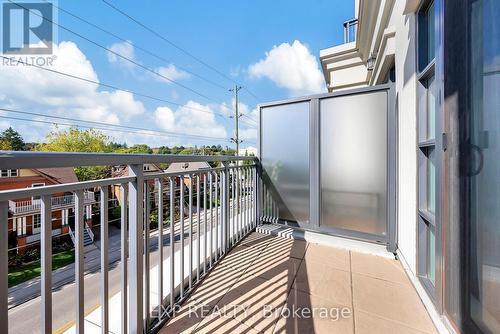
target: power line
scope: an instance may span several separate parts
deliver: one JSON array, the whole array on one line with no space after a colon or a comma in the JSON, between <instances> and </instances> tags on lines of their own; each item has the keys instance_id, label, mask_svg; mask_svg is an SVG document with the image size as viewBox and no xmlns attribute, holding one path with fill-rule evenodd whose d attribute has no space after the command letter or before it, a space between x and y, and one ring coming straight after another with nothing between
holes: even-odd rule
<instances>
[{"instance_id":1,"label":"power line","mask_svg":"<svg viewBox=\"0 0 500 334\"><path fill-rule=\"evenodd\" d=\"M12 3L45 20L60 28L61 28L105 50L135 65L147 71L183 88L192 92L197 95L213 102L218 103L217 101L209 97L204 94L197 91L166 76L140 63L117 52L112 50L105 46L83 35L57 23L47 18L42 15L32 11L18 3L16 3L11 0L6 0Z\"/></svg>"},{"instance_id":2,"label":"power line","mask_svg":"<svg viewBox=\"0 0 500 334\"><path fill-rule=\"evenodd\" d=\"M42 116L40 117L59 119L67 121L81 122L86 123L100 125L104 126L113 127L120 129L124 128L125 129L145 131L158 133L175 136L179 136L194 137L202 139L213 139L220 140L226 138L207 136L201 135L197 135L185 133L174 132L170 131L154 130L146 128L137 127L122 125L110 123L96 121L92 121L73 118L39 113L23 111L5 108L0 108L0 111L4 111L8 112L28 115L35 116Z\"/></svg>"},{"instance_id":3,"label":"power line","mask_svg":"<svg viewBox=\"0 0 500 334\"><path fill-rule=\"evenodd\" d=\"M133 43L126 39L87 20L63 8L57 6L53 4L55 8L85 23L125 43L132 46L137 49L147 54L168 64L172 64L172 62L155 53ZM227 90L227 88L217 83L216 82L187 69L187 68L176 65L176 67L192 75L225 91ZM49 0L43 0L47 2Z\"/></svg>"},{"instance_id":4,"label":"power line","mask_svg":"<svg viewBox=\"0 0 500 334\"><path fill-rule=\"evenodd\" d=\"M136 19L113 4L106 0L101 1L117 12L126 17L137 24L157 37L161 39L170 45L183 53L187 55L201 64L207 67L221 76L230 81L234 84L239 85L235 80L216 68L178 45L172 41L168 39L153 29ZM244 88L250 95L258 101L262 100L252 92L246 88Z\"/></svg>"},{"instance_id":5,"label":"power line","mask_svg":"<svg viewBox=\"0 0 500 334\"><path fill-rule=\"evenodd\" d=\"M244 113L240 114L244 117L246 117L252 122L256 125L257 125L257 122L252 118L246 114L242 114Z\"/></svg>"},{"instance_id":6,"label":"power line","mask_svg":"<svg viewBox=\"0 0 500 334\"><path fill-rule=\"evenodd\" d=\"M21 64L25 66L29 66L60 75L72 78L78 80L104 87L109 88L116 90L125 92L153 100L181 107L186 109L203 112L216 115L217 116L230 119L230 116L220 113L209 111L203 109L191 107L179 103L156 97L146 94L140 93L136 91L124 88L119 87L114 85L108 84L85 78L67 73L59 71L49 68L33 64L23 63L25 62L15 59L11 59L11 58L0 55L1 58L16 62L17 64ZM245 123L249 125L251 124Z\"/></svg>"},{"instance_id":7,"label":"power line","mask_svg":"<svg viewBox=\"0 0 500 334\"><path fill-rule=\"evenodd\" d=\"M157 131L151 130L147 130L142 132L122 129L115 129L83 125L79 124L58 122L54 121L46 121L42 120L30 119L7 116L0 115L0 118L21 121L40 123L54 125L60 125L80 128L95 129L105 131L112 131L116 133L116 131L135 134L152 136L167 137L181 137L179 138L188 137L197 140L208 140L205 138L199 138L194 135L174 134L165 134L157 133ZM228 141L228 138L217 138L213 137L208 139L216 139L222 141Z\"/></svg>"},{"instance_id":8,"label":"power line","mask_svg":"<svg viewBox=\"0 0 500 334\"><path fill-rule=\"evenodd\" d=\"M135 65L143 69L156 75L182 87L202 97L219 105L219 102L189 87L175 81L167 77L148 67L141 64L134 60L120 54L82 35L47 18L42 15L32 11L18 3L12 2L12 0L8 0L9 2L14 4L22 8L63 29L93 44L123 59L130 62ZM45 69L44 67L29 64L33 66ZM92 82L91 80L85 79L85 81ZM10 59L10 58L3 56L3 58ZM228 108L222 105L221 105L223 108ZM225 117L228 115L221 114ZM19 63L23 63L18 61L17 61ZM52 70L54 72L58 71Z\"/></svg>"}]
</instances>

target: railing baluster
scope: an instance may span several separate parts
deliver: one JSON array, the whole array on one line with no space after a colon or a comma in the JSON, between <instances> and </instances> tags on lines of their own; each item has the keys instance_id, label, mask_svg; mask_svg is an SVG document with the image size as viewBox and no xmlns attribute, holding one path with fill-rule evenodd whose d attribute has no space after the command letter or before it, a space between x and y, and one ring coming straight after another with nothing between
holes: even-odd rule
<instances>
[{"instance_id":1,"label":"railing baluster","mask_svg":"<svg viewBox=\"0 0 500 334\"><path fill-rule=\"evenodd\" d=\"M223 183L221 188L222 190L222 208L223 216L222 214L223 219L222 226L222 251L224 255L229 247L228 231L229 229L229 206L228 208L229 200L228 202L229 194L229 190L228 177L229 177L227 165L226 163L223 163L224 169L222 172L222 181Z\"/></svg>"},{"instance_id":2,"label":"railing baluster","mask_svg":"<svg viewBox=\"0 0 500 334\"><path fill-rule=\"evenodd\" d=\"M255 199L255 167L252 166L250 169L250 197L250 204L251 202L250 208L250 212L251 228L253 229L255 226L255 208L256 204Z\"/></svg>"},{"instance_id":3,"label":"railing baluster","mask_svg":"<svg viewBox=\"0 0 500 334\"><path fill-rule=\"evenodd\" d=\"M43 333L52 333L52 222L51 199L51 195L45 195L41 197L41 228L42 226L41 235L41 297L42 301L41 306L41 319L42 323L41 328Z\"/></svg>"},{"instance_id":4,"label":"railing baluster","mask_svg":"<svg viewBox=\"0 0 500 334\"><path fill-rule=\"evenodd\" d=\"M128 187L122 184L120 186L121 208L121 333L127 333L128 310L128 306L127 300L128 296L127 289L127 250L128 246L127 215Z\"/></svg>"},{"instance_id":5,"label":"railing baluster","mask_svg":"<svg viewBox=\"0 0 500 334\"><path fill-rule=\"evenodd\" d=\"M149 332L150 322L151 318L150 317L150 213L151 209L150 202L150 186L147 180L144 184L144 203L145 207L144 214L144 302L145 328L146 332Z\"/></svg>"},{"instance_id":6,"label":"railing baluster","mask_svg":"<svg viewBox=\"0 0 500 334\"><path fill-rule=\"evenodd\" d=\"M253 203L254 207L252 211L253 213L253 222L255 228L257 226L258 212L258 187L258 183L257 168L258 167L254 166L253 171Z\"/></svg>"},{"instance_id":7,"label":"railing baluster","mask_svg":"<svg viewBox=\"0 0 500 334\"><path fill-rule=\"evenodd\" d=\"M158 310L157 315L159 320L161 320L163 314L162 310L163 304L163 239L163 184L162 179L154 179L157 186L158 196L157 200L158 202L157 206L158 218L158 277L157 275L158 283Z\"/></svg>"},{"instance_id":8,"label":"railing baluster","mask_svg":"<svg viewBox=\"0 0 500 334\"><path fill-rule=\"evenodd\" d=\"M239 239L243 238L243 220L242 201L242 193L241 188L243 183L241 179L242 174L241 171L241 167L238 167L238 221L240 226L238 232L239 230Z\"/></svg>"},{"instance_id":9,"label":"railing baluster","mask_svg":"<svg viewBox=\"0 0 500 334\"><path fill-rule=\"evenodd\" d=\"M246 211L247 230L247 234L250 230L250 191L249 193L250 185L250 167L247 167L246 169L245 176L246 174L245 183L245 194Z\"/></svg>"},{"instance_id":10,"label":"railing baluster","mask_svg":"<svg viewBox=\"0 0 500 334\"><path fill-rule=\"evenodd\" d=\"M236 169L233 168L232 170L231 168L232 178L231 182L232 184L231 190L232 194L232 201L231 205L233 210L231 214L233 222L232 221L233 230L231 234L231 242L233 246L236 242L237 225L236 218Z\"/></svg>"},{"instance_id":11,"label":"railing baluster","mask_svg":"<svg viewBox=\"0 0 500 334\"><path fill-rule=\"evenodd\" d=\"M196 185L196 192L197 214L197 253L196 264L197 282L199 281L200 277L200 258L201 248L200 250L201 244L200 240L201 238L201 224L200 203L200 178L201 174L197 174L196 179L197 184Z\"/></svg>"},{"instance_id":12,"label":"railing baluster","mask_svg":"<svg viewBox=\"0 0 500 334\"><path fill-rule=\"evenodd\" d=\"M248 213L249 213L248 189L248 185L249 173L248 172L249 170L247 166L245 169L245 186L244 190L245 198L245 232L248 233L249 229L249 217Z\"/></svg>"},{"instance_id":13,"label":"railing baluster","mask_svg":"<svg viewBox=\"0 0 500 334\"><path fill-rule=\"evenodd\" d=\"M0 333L8 333L8 219L9 201L1 201L0 204L0 274Z\"/></svg>"},{"instance_id":14,"label":"railing baluster","mask_svg":"<svg viewBox=\"0 0 500 334\"><path fill-rule=\"evenodd\" d=\"M192 183L193 181L192 174L189 174L189 191L188 189L189 195L189 262L188 260L189 266L189 289L190 291L192 287L192 283L193 261L193 228L192 205L193 207L192 198Z\"/></svg>"},{"instance_id":15,"label":"railing baluster","mask_svg":"<svg viewBox=\"0 0 500 334\"><path fill-rule=\"evenodd\" d=\"M84 334L84 247L83 242L84 220L84 196L82 190L78 190L74 193L76 198L75 205L75 227L76 233L75 237L76 241L75 250L75 271L76 293L76 333L80 334Z\"/></svg>"},{"instance_id":16,"label":"railing baluster","mask_svg":"<svg viewBox=\"0 0 500 334\"><path fill-rule=\"evenodd\" d=\"M209 203L210 231L210 236L209 234L210 239L209 241L210 245L209 250L210 248L209 257L209 267L213 266L212 265L213 244L213 208L212 204L213 194L213 174L211 171L209 174Z\"/></svg>"},{"instance_id":17,"label":"railing baluster","mask_svg":"<svg viewBox=\"0 0 500 334\"><path fill-rule=\"evenodd\" d=\"M204 191L203 198L204 220L204 237L203 258L203 266L204 268L203 273L205 274L207 270L207 251L208 243L207 245L208 239L208 231L207 210L206 206L207 202L207 181L208 173L204 173Z\"/></svg>"},{"instance_id":18,"label":"railing baluster","mask_svg":"<svg viewBox=\"0 0 500 334\"><path fill-rule=\"evenodd\" d=\"M237 164L234 170L235 174L235 222L236 227L235 232L236 239L235 237L235 242L238 242L240 238L239 229L239 193L238 189L239 185L239 179L238 181L239 175L239 170L237 166L238 166Z\"/></svg>"},{"instance_id":19,"label":"railing baluster","mask_svg":"<svg viewBox=\"0 0 500 334\"><path fill-rule=\"evenodd\" d=\"M218 240L219 240L218 236L219 226L218 228L219 222L219 212L218 195L219 183L217 171L215 171L214 176L215 180L213 181L215 182L214 187L214 192L215 212L215 254L214 258L216 262L218 259L218 255L219 249Z\"/></svg>"},{"instance_id":20,"label":"railing baluster","mask_svg":"<svg viewBox=\"0 0 500 334\"><path fill-rule=\"evenodd\" d=\"M175 237L174 228L174 220L175 216L174 213L175 205L174 207L175 201L175 177L169 177L170 189L170 309L172 313L171 315L173 316L173 310L175 298L174 294L175 290L174 285L174 250Z\"/></svg>"},{"instance_id":21,"label":"railing baluster","mask_svg":"<svg viewBox=\"0 0 500 334\"><path fill-rule=\"evenodd\" d=\"M142 334L143 330L143 237L143 186L144 182L143 173L143 164L129 165L129 175L135 177L135 180L129 183L129 250L130 264L129 268L130 272L129 277L129 332L135 334Z\"/></svg>"},{"instance_id":22,"label":"railing baluster","mask_svg":"<svg viewBox=\"0 0 500 334\"><path fill-rule=\"evenodd\" d=\"M180 175L180 194L179 198L180 204L180 257L180 298L182 299L184 295L184 262L185 258L184 253L184 203L185 199L184 188L184 175Z\"/></svg>"},{"instance_id":23,"label":"railing baluster","mask_svg":"<svg viewBox=\"0 0 500 334\"><path fill-rule=\"evenodd\" d=\"M101 265L100 286L101 284L101 331L103 334L107 334L109 330L109 300L108 271L108 252L109 248L108 241L108 186L102 186L100 192L101 200L100 210L101 208L100 217L101 247L100 253Z\"/></svg>"}]
</instances>

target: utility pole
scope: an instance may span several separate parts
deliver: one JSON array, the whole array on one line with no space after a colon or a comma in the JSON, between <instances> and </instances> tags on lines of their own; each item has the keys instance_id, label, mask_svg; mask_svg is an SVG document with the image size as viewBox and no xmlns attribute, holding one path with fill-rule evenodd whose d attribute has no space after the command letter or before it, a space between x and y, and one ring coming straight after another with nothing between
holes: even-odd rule
<instances>
[{"instance_id":1,"label":"utility pole","mask_svg":"<svg viewBox=\"0 0 500 334\"><path fill-rule=\"evenodd\" d=\"M235 126L234 137L230 140L236 144L236 151L235 155L238 156L239 154L239 145L242 141L239 138L239 118L243 115L239 114L238 107L238 93L243 87L237 85L236 84L234 88L229 90L230 91L235 93L235 113L233 117L234 117L235 122Z\"/></svg>"}]
</instances>

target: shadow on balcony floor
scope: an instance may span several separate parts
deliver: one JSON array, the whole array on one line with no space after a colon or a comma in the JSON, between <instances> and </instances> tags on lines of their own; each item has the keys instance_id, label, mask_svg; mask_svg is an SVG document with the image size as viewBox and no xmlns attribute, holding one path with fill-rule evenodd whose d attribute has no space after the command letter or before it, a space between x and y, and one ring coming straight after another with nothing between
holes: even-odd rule
<instances>
[{"instance_id":1,"label":"shadow on balcony floor","mask_svg":"<svg viewBox=\"0 0 500 334\"><path fill-rule=\"evenodd\" d=\"M160 333L412 333L437 333L432 322L417 294L398 261L351 251L312 244L303 241L252 233L227 255L183 304L174 318L161 329Z\"/></svg>"}]
</instances>

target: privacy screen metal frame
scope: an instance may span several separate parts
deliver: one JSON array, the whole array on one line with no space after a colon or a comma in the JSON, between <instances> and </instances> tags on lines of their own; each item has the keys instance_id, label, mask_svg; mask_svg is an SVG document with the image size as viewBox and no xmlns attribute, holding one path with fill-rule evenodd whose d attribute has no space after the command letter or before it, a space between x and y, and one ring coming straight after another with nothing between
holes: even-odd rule
<instances>
[{"instance_id":1,"label":"privacy screen metal frame","mask_svg":"<svg viewBox=\"0 0 500 334\"><path fill-rule=\"evenodd\" d=\"M386 244L389 251L395 252L397 245L397 227L396 210L397 200L396 196L397 176L396 172L397 162L397 119L395 101L395 91L393 83L353 89L338 92L312 95L284 100L263 103L258 105L258 126L257 143L259 160L262 162L262 113L264 108L280 106L304 102L309 102L309 184L310 188L309 199L309 223L279 220L280 223L294 227L354 239ZM321 203L320 165L321 161L320 144L320 101L327 98L350 96L384 91L387 95L387 185L387 236L374 235L357 231L331 228L325 229L320 225Z\"/></svg>"}]
</instances>

